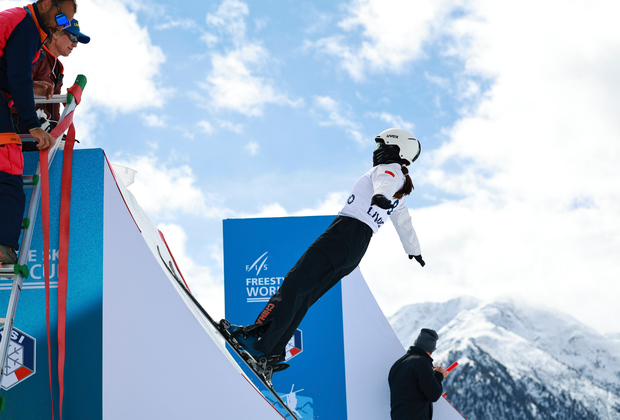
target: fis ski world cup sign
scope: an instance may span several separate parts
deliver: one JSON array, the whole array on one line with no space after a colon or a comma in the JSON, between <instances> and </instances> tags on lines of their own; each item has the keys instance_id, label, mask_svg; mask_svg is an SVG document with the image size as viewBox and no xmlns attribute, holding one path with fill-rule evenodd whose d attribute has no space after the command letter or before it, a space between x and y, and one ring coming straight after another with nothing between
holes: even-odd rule
<instances>
[{"instance_id":1,"label":"fis ski world cup sign","mask_svg":"<svg viewBox=\"0 0 620 420\"><path fill-rule=\"evenodd\" d=\"M274 295L284 279L284 275L271 275L268 264L269 252L266 251L250 264L246 266L247 276L245 280L245 284L247 297L246 303L265 303Z\"/></svg>"},{"instance_id":2,"label":"fis ski world cup sign","mask_svg":"<svg viewBox=\"0 0 620 420\"><path fill-rule=\"evenodd\" d=\"M2 373L2 389L7 390L18 384L34 374L36 370L36 340L30 336L13 327L11 334L8 350L5 369ZM0 328L0 340L4 333L4 326Z\"/></svg>"},{"instance_id":3,"label":"fis ski world cup sign","mask_svg":"<svg viewBox=\"0 0 620 420\"><path fill-rule=\"evenodd\" d=\"M286 275L310 245L330 224L336 216L316 216L312 217L298 217L224 220L224 262L226 318L233 324L242 325L253 324L258 317L268 315L271 309L268 302L282 284ZM300 418L313 418L346 420L346 390L344 368L344 346L342 338L342 298L340 285L336 285L312 306L286 346L286 359L291 364L290 368L273 376L273 383L275 388L298 414ZM329 372L330 380L325 381L325 372ZM267 399L270 393L264 393Z\"/></svg>"}]
</instances>

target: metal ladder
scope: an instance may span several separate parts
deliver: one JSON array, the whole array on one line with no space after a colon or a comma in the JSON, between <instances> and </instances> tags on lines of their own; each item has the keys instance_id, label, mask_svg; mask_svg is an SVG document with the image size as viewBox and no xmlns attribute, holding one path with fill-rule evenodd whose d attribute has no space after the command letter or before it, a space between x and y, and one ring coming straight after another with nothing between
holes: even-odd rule
<instances>
[{"instance_id":1,"label":"metal ladder","mask_svg":"<svg viewBox=\"0 0 620 420\"><path fill-rule=\"evenodd\" d=\"M39 183L40 163L38 163L35 175L23 175L24 189L32 187L30 202L27 215L22 226L23 233L19 253L18 263L13 265L6 264L0 268L0 277L13 278L11 293L6 316L0 319L0 327L4 326L0 343L0 387L6 369L10 339L12 333L15 316L24 278L28 277L29 272L27 262L33 236L35 223L38 212L41 195L41 187ZM65 103L72 100L71 95L55 95L49 100L35 96L35 103ZM48 165L51 166L54 157L61 143L62 134L48 151ZM66 105L59 121L60 122L76 108L75 99ZM5 401L0 397L0 409ZM32 138L26 135L19 137Z\"/></svg>"}]
</instances>

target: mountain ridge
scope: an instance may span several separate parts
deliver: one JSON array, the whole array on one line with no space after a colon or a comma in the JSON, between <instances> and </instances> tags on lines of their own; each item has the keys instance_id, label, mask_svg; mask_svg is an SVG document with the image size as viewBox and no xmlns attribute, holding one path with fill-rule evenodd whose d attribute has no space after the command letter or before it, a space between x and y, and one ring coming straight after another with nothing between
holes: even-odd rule
<instances>
[{"instance_id":1,"label":"mountain ridge","mask_svg":"<svg viewBox=\"0 0 620 420\"><path fill-rule=\"evenodd\" d=\"M603 335L566 314L532 306L510 299L486 302L470 297L462 297L441 303L422 303L404 306L389 319L398 337L405 347L412 345L422 327L432 328L439 332L438 348L433 355L436 364L447 366L458 359L460 365L447 379L444 385L449 400L470 420L509 418L514 419L620 419L620 345L613 337Z\"/></svg>"}]
</instances>

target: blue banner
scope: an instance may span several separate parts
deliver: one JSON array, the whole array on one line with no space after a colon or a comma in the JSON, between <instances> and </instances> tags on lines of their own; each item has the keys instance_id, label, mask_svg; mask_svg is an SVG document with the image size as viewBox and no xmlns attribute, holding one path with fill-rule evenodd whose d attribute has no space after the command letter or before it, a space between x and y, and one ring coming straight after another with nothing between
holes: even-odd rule
<instances>
[{"instance_id":1,"label":"blue banner","mask_svg":"<svg viewBox=\"0 0 620 420\"><path fill-rule=\"evenodd\" d=\"M63 407L64 418L102 419L102 374L101 370L102 342L103 178L105 159L102 150L75 150L73 162L73 186L71 196L70 236L66 336L65 397ZM6 374L2 382L2 393L6 398L6 407L1 419L24 420L50 418L52 414L48 368L48 355L46 325L41 211L39 207L32 244L28 256L29 277L24 280L17 309ZM50 254L52 371L54 388L54 400L58 402L57 361L57 307L59 210L62 154L59 150L50 168ZM0 278L0 299L4 312L10 296L12 280ZM35 174L39 152L24 153L25 161L24 175ZM25 189L27 212L32 189ZM59 416L57 403L54 404L55 417Z\"/></svg>"},{"instance_id":2,"label":"blue banner","mask_svg":"<svg viewBox=\"0 0 620 420\"><path fill-rule=\"evenodd\" d=\"M224 243L225 305L227 318L233 325L252 325L270 297L274 294L288 272L310 245L334 221L334 216L316 216L312 217L297 217L250 219L228 219L223 221ZM274 374L273 384L278 392L293 410L303 419L340 420L347 418L343 330L342 291L340 282L311 307L287 349L288 362L292 366L285 371ZM256 384L260 389L261 383L257 380Z\"/></svg>"}]
</instances>

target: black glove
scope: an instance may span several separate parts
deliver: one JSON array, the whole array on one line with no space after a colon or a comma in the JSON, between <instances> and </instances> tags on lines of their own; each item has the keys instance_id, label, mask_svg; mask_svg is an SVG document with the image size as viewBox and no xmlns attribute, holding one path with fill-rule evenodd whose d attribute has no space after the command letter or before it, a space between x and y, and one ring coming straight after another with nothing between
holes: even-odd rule
<instances>
[{"instance_id":1,"label":"black glove","mask_svg":"<svg viewBox=\"0 0 620 420\"><path fill-rule=\"evenodd\" d=\"M423 268L425 265L425 264L424 260L423 260L421 255L413 256L415 255L409 255L409 259L415 259Z\"/></svg>"},{"instance_id":2,"label":"black glove","mask_svg":"<svg viewBox=\"0 0 620 420\"><path fill-rule=\"evenodd\" d=\"M375 205L383 209L389 209L393 208L393 206L390 200L383 195L381 194L377 194L372 197L371 201L371 205Z\"/></svg>"}]
</instances>

